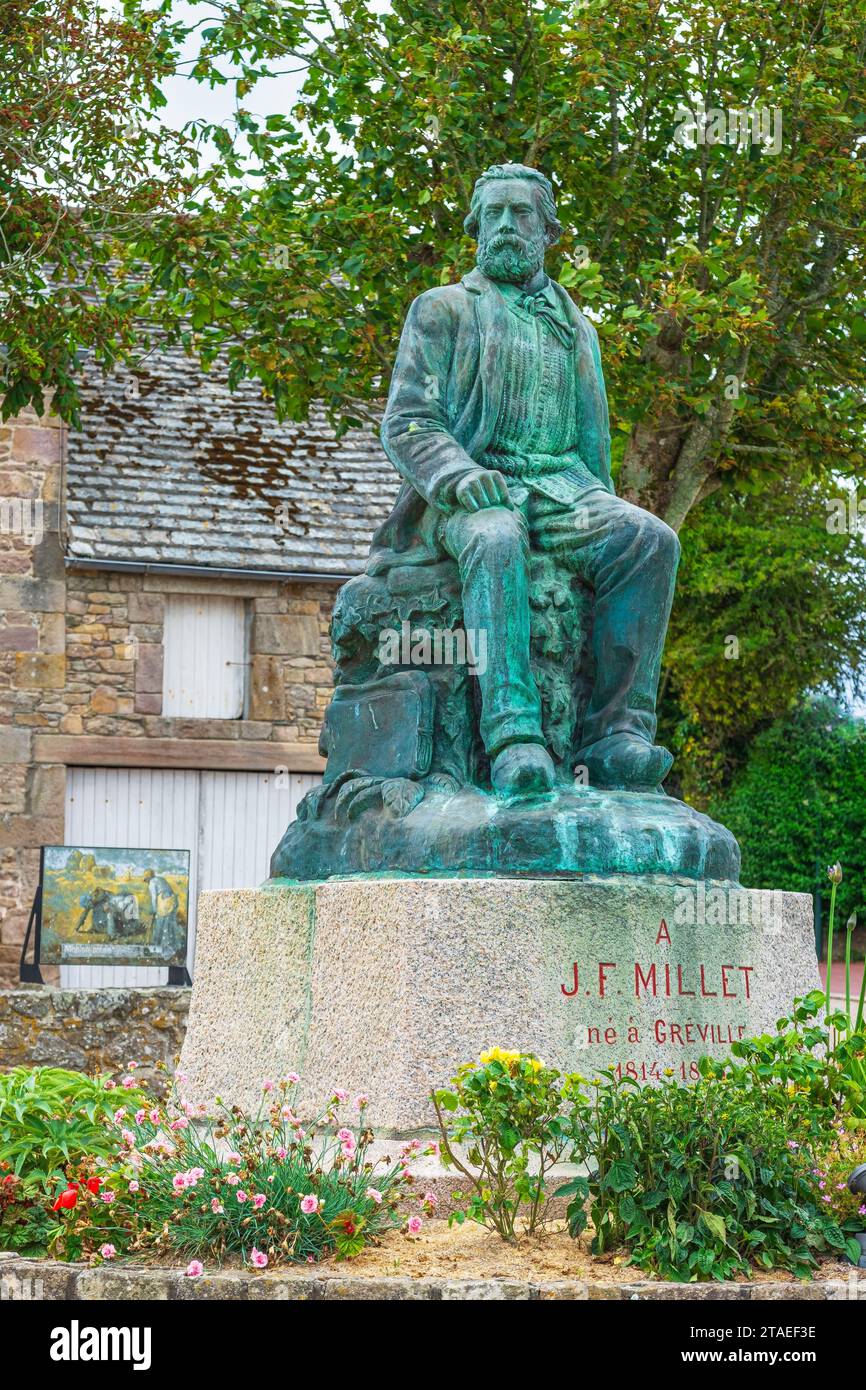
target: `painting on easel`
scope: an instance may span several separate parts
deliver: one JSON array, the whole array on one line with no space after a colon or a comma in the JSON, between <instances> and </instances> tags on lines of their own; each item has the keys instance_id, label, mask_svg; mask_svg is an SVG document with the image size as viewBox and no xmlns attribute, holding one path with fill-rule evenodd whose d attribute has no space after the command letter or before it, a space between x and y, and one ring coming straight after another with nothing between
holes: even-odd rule
<instances>
[{"instance_id":1,"label":"painting on easel","mask_svg":"<svg viewBox=\"0 0 866 1390\"><path fill-rule=\"evenodd\" d=\"M187 948L190 856L188 850L105 848L48 845L43 849L41 879L41 963L76 964L108 964L184 966Z\"/></svg>"}]
</instances>

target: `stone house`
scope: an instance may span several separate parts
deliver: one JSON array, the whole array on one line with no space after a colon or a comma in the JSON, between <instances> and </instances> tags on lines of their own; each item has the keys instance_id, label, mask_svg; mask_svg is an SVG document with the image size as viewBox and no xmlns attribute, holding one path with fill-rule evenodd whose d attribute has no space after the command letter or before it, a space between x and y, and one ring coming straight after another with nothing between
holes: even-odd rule
<instances>
[{"instance_id":1,"label":"stone house","mask_svg":"<svg viewBox=\"0 0 866 1390\"><path fill-rule=\"evenodd\" d=\"M21 946L39 874L40 846L51 844L190 849L191 905L202 888L256 885L267 877L269 856L302 795L322 774L317 738L331 686L328 622L337 586L362 567L372 530L387 513L399 483L372 430L336 437L319 411L304 426L280 425L252 382L231 393L221 371L201 372L178 351L155 355L135 376L84 375L81 430L27 413L0 429L0 988L16 982ZM117 967L62 967L66 985L132 984L132 974ZM134 983L158 984L165 972L139 970Z\"/></svg>"}]
</instances>

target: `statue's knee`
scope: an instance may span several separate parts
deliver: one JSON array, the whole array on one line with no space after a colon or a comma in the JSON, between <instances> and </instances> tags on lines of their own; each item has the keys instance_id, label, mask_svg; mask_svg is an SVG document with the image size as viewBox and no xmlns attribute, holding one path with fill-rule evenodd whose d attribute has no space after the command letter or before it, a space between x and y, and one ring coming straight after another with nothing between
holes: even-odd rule
<instances>
[{"instance_id":1,"label":"statue's knee","mask_svg":"<svg viewBox=\"0 0 866 1390\"><path fill-rule=\"evenodd\" d=\"M629 529L636 533L637 537L642 544L653 549L657 553L666 557L672 565L678 562L681 550L680 542L676 533L659 516L630 504L626 523Z\"/></svg>"},{"instance_id":2,"label":"statue's knee","mask_svg":"<svg viewBox=\"0 0 866 1390\"><path fill-rule=\"evenodd\" d=\"M464 545L483 552L487 558L498 553L509 557L526 543L516 513L504 507L492 507L468 514L462 528Z\"/></svg>"}]
</instances>

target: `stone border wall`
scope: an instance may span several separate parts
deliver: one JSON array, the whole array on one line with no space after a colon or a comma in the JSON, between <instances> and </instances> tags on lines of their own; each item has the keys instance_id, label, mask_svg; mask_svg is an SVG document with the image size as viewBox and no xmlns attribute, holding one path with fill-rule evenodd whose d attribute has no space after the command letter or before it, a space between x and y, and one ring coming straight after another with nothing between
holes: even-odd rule
<instances>
[{"instance_id":1,"label":"stone border wall","mask_svg":"<svg viewBox=\"0 0 866 1390\"><path fill-rule=\"evenodd\" d=\"M20 1066L56 1066L89 1072L124 1068L131 1060L138 1063L137 1075L144 1084L159 1092L165 1091L165 1075L155 1069L160 1061L172 1071L185 1034L190 992L189 988L143 987L66 990L31 986L0 993L0 1070Z\"/></svg>"},{"instance_id":2,"label":"stone border wall","mask_svg":"<svg viewBox=\"0 0 866 1390\"><path fill-rule=\"evenodd\" d=\"M585 1281L540 1283L506 1280L416 1279L393 1277L358 1277L333 1274L299 1275L283 1272L225 1271L190 1280L179 1270L156 1270L110 1265L95 1267L22 1259L12 1253L0 1253L0 1299L80 1301L193 1301L197 1300L366 1301L760 1301L866 1301L866 1277L853 1269L850 1281L675 1284L643 1281L618 1285Z\"/></svg>"}]
</instances>

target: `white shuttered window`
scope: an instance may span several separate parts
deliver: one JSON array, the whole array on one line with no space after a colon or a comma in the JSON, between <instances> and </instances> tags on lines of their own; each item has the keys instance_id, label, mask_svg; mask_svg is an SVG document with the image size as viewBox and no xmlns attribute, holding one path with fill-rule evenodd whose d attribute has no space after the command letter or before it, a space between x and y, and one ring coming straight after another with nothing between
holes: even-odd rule
<instances>
[{"instance_id":1,"label":"white shuttered window","mask_svg":"<svg viewBox=\"0 0 866 1390\"><path fill-rule=\"evenodd\" d=\"M163 715L210 718L241 718L244 712L245 678L247 666L247 638L246 607L244 600L220 596L176 594L167 597L164 631Z\"/></svg>"}]
</instances>

